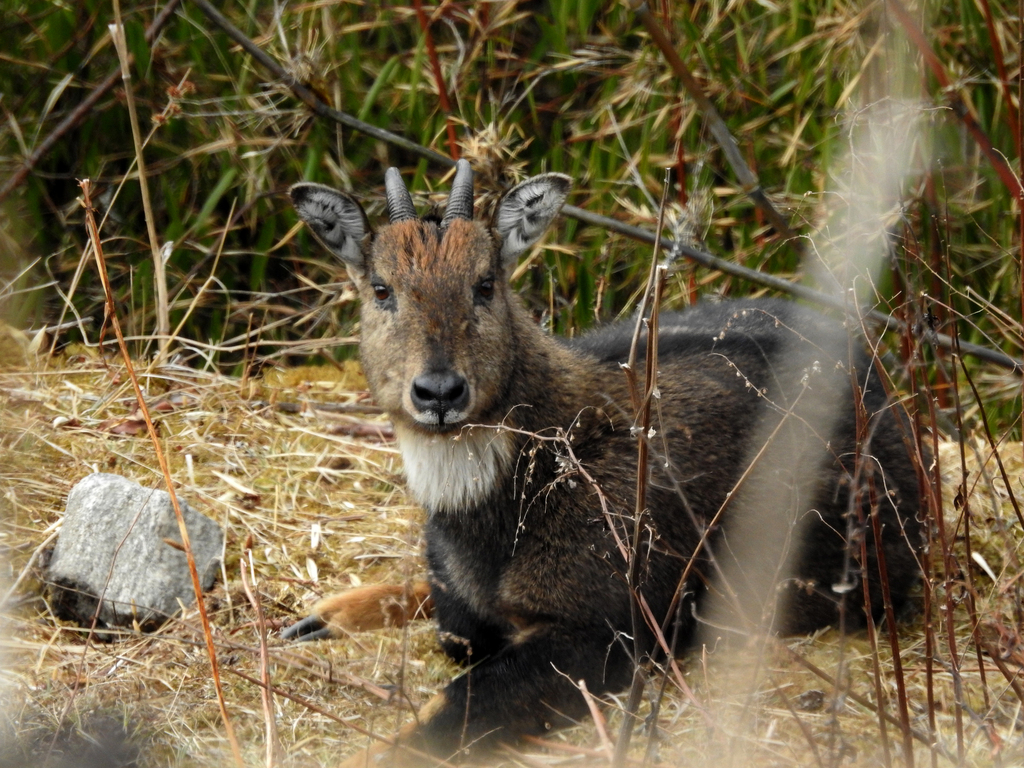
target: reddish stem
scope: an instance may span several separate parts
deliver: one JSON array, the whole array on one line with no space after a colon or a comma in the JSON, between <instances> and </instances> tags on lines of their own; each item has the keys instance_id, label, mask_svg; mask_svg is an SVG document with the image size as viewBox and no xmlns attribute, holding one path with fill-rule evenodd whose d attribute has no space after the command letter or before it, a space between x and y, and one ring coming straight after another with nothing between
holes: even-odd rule
<instances>
[{"instance_id":1,"label":"reddish stem","mask_svg":"<svg viewBox=\"0 0 1024 768\"><path fill-rule=\"evenodd\" d=\"M1002 155L996 151L988 136L977 122L960 94L951 88L951 82L942 64L930 46L923 32L900 0L886 0L889 6L909 37L917 47L925 63L937 80L942 91L946 93L949 106L964 125L986 156L1002 182L1013 196L1021 199L1021 184Z\"/></svg>"},{"instance_id":2,"label":"reddish stem","mask_svg":"<svg viewBox=\"0 0 1024 768\"><path fill-rule=\"evenodd\" d=\"M449 148L449 153L455 161L460 157L454 123L451 114L451 109L439 60L430 31L430 23L423 8L422 0L414 0L414 4L418 21L425 40L427 51L436 85L438 90L440 105L445 116Z\"/></svg>"},{"instance_id":3,"label":"reddish stem","mask_svg":"<svg viewBox=\"0 0 1024 768\"><path fill-rule=\"evenodd\" d=\"M995 26L990 6L989 0L978 0L984 15L993 53L994 61L1007 109L1007 121L1013 135L1015 147L1020 144L1020 127L1017 112L1014 106L1013 100L1000 42Z\"/></svg>"}]
</instances>

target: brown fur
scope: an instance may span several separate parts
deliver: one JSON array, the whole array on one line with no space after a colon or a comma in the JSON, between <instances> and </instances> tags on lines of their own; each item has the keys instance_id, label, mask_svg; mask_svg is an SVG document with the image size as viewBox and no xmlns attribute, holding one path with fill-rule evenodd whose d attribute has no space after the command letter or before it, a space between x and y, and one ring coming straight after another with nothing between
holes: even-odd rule
<instances>
[{"instance_id":1,"label":"brown fur","mask_svg":"<svg viewBox=\"0 0 1024 768\"><path fill-rule=\"evenodd\" d=\"M373 630L388 627L403 627L408 620L431 618L433 611L433 603L430 596L430 585L420 580L407 587L400 585L375 585L350 590L329 596L319 601L313 608L313 612L329 624L336 634Z\"/></svg>"},{"instance_id":2,"label":"brown fur","mask_svg":"<svg viewBox=\"0 0 1024 768\"><path fill-rule=\"evenodd\" d=\"M476 282L487 277L502 280L500 269L493 256L494 240L487 230L475 222L455 221L442 238L434 221L409 221L384 229L372 242L372 273L358 280L363 305L373 302L373 283L380 280L404 299L401 317L384 312L364 313L361 331L361 354L368 381L377 403L389 413L398 425L409 425L414 408L409 399L409 382L433 361L446 364L468 377L473 399L469 408L478 410L478 403L492 400L508 367L497 344L504 330L496 321L474 326L471 307L464 300Z\"/></svg>"}]
</instances>

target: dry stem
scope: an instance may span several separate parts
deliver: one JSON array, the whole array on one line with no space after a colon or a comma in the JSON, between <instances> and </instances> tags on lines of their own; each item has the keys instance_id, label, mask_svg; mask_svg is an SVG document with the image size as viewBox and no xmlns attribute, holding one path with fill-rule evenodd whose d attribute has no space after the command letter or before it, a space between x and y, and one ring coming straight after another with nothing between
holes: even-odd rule
<instances>
[{"instance_id":1,"label":"dry stem","mask_svg":"<svg viewBox=\"0 0 1024 768\"><path fill-rule=\"evenodd\" d=\"M90 193L90 182L86 179L81 182L88 234L97 262L106 300L106 314L116 334L123 361L133 386L139 411L143 415L177 520L182 543L187 560L204 633L211 670L222 718L237 767L244 768L241 752L229 717L221 684L216 652L199 577L188 534L167 461L138 380L122 333L114 299L107 272L99 233L95 220Z\"/></svg>"},{"instance_id":2,"label":"dry stem","mask_svg":"<svg viewBox=\"0 0 1024 768\"><path fill-rule=\"evenodd\" d=\"M143 208L154 266L154 275L157 305L156 310L157 334L160 339L156 361L159 365L165 362L168 350L170 325L168 297L164 264L155 227L155 219L150 198L144 157L142 140L131 82L130 64L121 16L119 0L113 0L115 23L109 26L111 36L120 61L122 77L134 144Z\"/></svg>"}]
</instances>

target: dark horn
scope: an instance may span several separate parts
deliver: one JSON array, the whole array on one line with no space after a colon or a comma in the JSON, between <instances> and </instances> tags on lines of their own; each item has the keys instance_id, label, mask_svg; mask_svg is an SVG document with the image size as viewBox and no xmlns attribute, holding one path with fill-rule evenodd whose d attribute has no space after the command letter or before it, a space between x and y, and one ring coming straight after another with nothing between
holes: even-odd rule
<instances>
[{"instance_id":1,"label":"dark horn","mask_svg":"<svg viewBox=\"0 0 1024 768\"><path fill-rule=\"evenodd\" d=\"M473 184L473 172L468 161L461 159L456 163L456 173L449 196L446 210L440 228L445 229L454 219L465 219L472 220L473 216L474 195Z\"/></svg>"},{"instance_id":2,"label":"dark horn","mask_svg":"<svg viewBox=\"0 0 1024 768\"><path fill-rule=\"evenodd\" d=\"M385 181L389 219L392 224L410 219L416 219L417 215L411 196L405 186L398 169L393 167L386 170Z\"/></svg>"}]
</instances>

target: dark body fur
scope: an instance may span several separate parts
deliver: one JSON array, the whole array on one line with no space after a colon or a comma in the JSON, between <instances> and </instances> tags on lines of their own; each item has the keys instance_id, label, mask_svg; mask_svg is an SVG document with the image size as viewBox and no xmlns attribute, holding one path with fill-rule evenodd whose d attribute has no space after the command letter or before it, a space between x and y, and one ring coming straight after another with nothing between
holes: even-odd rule
<instances>
[{"instance_id":1,"label":"dark body fur","mask_svg":"<svg viewBox=\"0 0 1024 768\"><path fill-rule=\"evenodd\" d=\"M865 530L849 491L855 469L856 428L846 332L836 323L788 302L762 300L699 305L681 314L663 316L659 353L661 417L652 449L649 507L651 539L641 591L656 617L665 621L681 574L702 533L753 458L752 438L786 422L735 497L711 537L711 547L756 621L774 587L746 589L744 563L730 562L729 530L745 515L745 531L777 561L771 547L782 519L792 528L804 517L803 545L791 561L775 629L801 633L838 622L843 598L832 585L859 584L859 547L847 545ZM427 553L439 628L445 650L456 659L480 663L444 691L450 705L424 725L423 738L433 751L445 755L464 743L538 733L586 714L585 701L570 681L585 679L591 693L620 690L630 681L632 624L625 569L594 488L567 462L565 444L519 437L516 468L483 503L455 514L431 512L427 526ZM507 402L522 404L508 420L524 431L554 437L553 426L571 436L572 453L598 485L614 515L631 515L635 490L636 449L626 379L619 366L628 356L633 325L620 323L555 349L553 340L523 347ZM898 424L867 356L855 345L854 360L872 437L866 450L885 468L884 479L873 461L864 462L875 481L893 602L899 608L919 571L911 546L919 543L917 479ZM771 485L783 486L781 497L793 500L794 474L811 475L797 480L803 503L792 510L772 510L770 520L758 520L748 506ZM713 576L706 554L684 589L698 616ZM872 536L867 532L868 574L876 618L882 608ZM849 589L845 604L847 625L863 621L863 590ZM837 416L827 438L812 434L806 423L823 412ZM691 605L682 609L683 643L692 642L698 629ZM870 515L869 495L864 493L860 514ZM783 418L800 391L804 392L795 410ZM802 379L816 360L821 371ZM654 648L650 631L642 645ZM660 450L667 443L669 466Z\"/></svg>"}]
</instances>

